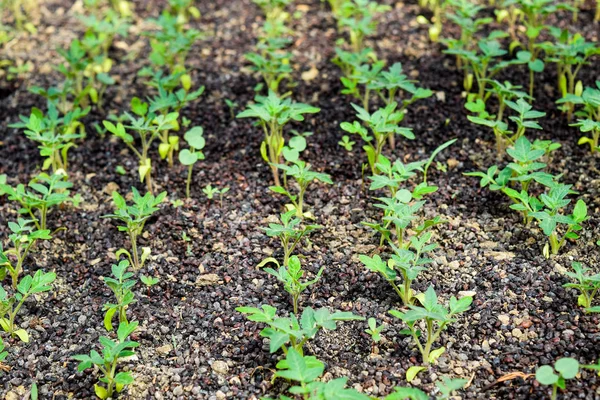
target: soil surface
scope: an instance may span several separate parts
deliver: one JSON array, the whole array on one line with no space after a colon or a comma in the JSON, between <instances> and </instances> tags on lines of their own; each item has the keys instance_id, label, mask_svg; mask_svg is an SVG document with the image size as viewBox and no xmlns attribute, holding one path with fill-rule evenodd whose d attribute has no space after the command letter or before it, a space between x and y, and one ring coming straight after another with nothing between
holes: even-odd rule
<instances>
[{"instance_id":1,"label":"soil surface","mask_svg":"<svg viewBox=\"0 0 600 400\"><path fill-rule=\"evenodd\" d=\"M562 288L567 279L564 272L575 259L597 270L600 256L595 242L600 236L600 176L596 158L576 142L579 134L556 109L556 71L553 65L537 76L535 108L548 113L535 137L561 142L549 171L558 173L580 193L592 215L577 243L569 243L560 255L545 259L541 251L546 239L540 229L525 227L502 195L479 188L478 181L462 173L486 168L496 161L492 133L467 121L461 89L462 75L441 45L428 42L427 27L415 23L421 9L414 3L384 1L394 9L380 17L379 33L367 41L387 63L402 61L405 71L436 94L412 106L404 122L417 134L414 141L401 140L390 156L408 161L425 159L438 144L455 137L459 141L437 158L448 167L446 172L432 168L430 181L440 187L425 206L427 216L439 215L449 221L434 232L440 246L434 253L434 263L414 284L421 292L431 284L445 301L461 292L475 292L473 307L443 334L438 344L448 348L438 363L411 383L435 395L434 381L445 375L471 380L461 396L470 399L546 399L550 389L539 386L531 376L537 367L568 356L590 365L600 357L599 315L587 315L578 307L575 292ZM262 133L247 120L233 120L223 99L234 99L242 109L254 96L253 88L260 80L245 67L243 54L253 48L262 19L259 9L249 0L198 0L202 18L193 24L210 35L195 46L189 58L195 83L207 86L204 96L182 113L206 130L206 159L195 168L191 199L176 207L166 201L147 227L140 245L151 247L153 255L142 273L160 277L160 283L148 291L140 282L128 316L141 324L134 336L141 344L137 355L123 364L137 379L120 398L141 399L237 399L279 395L285 386L270 382L279 354L269 355L268 343L259 336L262 325L247 321L234 307L272 304L283 313L291 311L290 299L279 283L255 266L267 255L281 256L280 245L260 230L283 210L284 199L268 191L272 175L258 154ZM352 100L340 94L339 69L331 63L338 34L329 10L318 0L296 1L299 15L290 21L294 32L294 98L321 107L321 112L293 128L313 132L303 157L317 169L331 174L335 185L312 184L306 199L321 226L300 249L305 267L314 274L324 265L324 277L304 294L301 305L349 311L387 323L383 341L373 349L364 322L343 323L336 331L322 333L307 348L327 364L326 378L349 376L348 385L378 397L405 383L405 372L421 358L409 339L398 332L405 327L387 311L400 306L397 295L381 277L365 270L357 255L379 253L378 238L359 222L380 218L371 198L362 190L360 166L364 158L359 142L351 153L337 145L343 134L338 123L353 120ZM70 153L70 179L84 200L80 207L52 211L48 227L67 228L41 244L27 261L27 272L54 269L59 277L51 294L27 301L17 321L30 332L31 342L26 344L4 337L9 354L0 385L0 393L7 399L21 398L35 380L42 399L93 398L93 386L99 376L91 370L78 374L73 356L93 349L104 332L102 305L113 297L101 278L109 275L117 250L130 245L113 222L100 217L111 212L110 191L129 192L132 186L145 189L136 179L136 159L117 139L99 136L92 127L107 115L94 109L85 120L89 137ZM61 76L51 68L61 61L55 50L83 32L70 1L50 0L41 2L39 32L8 44L5 55L31 61L35 68L28 78L17 83L0 82L0 172L8 175L9 183L26 182L42 165L37 147L8 125L35 106L44 107L43 99L27 92L27 86L54 84ZM118 62L112 72L119 84L108 89L106 110L117 113L127 110L130 97L151 94L135 76L149 50L136 25L127 39L119 39L110 53ZM155 162L156 183L172 200L184 198L186 169ZM586 371L569 383L563 398L600 399L600 378ZM586 9L575 24L566 13L548 22L575 27L590 40L598 40L592 9ZM7 238L6 221L17 218L17 205L2 197L0 201L0 237ZM207 184L231 187L222 203L207 200L200 189ZM135 2L138 17L156 16L164 4L154 1ZM580 73L585 86L600 78L597 62ZM527 71L516 68L500 78L527 83ZM301 74L315 67L319 73L313 80L303 80ZM119 164L132 173L116 174Z\"/></svg>"}]
</instances>

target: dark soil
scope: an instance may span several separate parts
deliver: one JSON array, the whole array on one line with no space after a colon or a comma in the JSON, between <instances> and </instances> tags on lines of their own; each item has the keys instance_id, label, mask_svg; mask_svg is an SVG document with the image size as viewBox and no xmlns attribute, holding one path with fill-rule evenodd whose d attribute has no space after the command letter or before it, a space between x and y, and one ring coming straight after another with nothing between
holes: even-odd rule
<instances>
[{"instance_id":1,"label":"dark soil","mask_svg":"<svg viewBox=\"0 0 600 400\"><path fill-rule=\"evenodd\" d=\"M463 172L486 168L495 161L493 138L487 130L467 122L461 90L462 76L440 45L427 42L427 27L416 24L418 5L388 2L394 10L382 16L378 34L369 41L380 57L391 63L401 61L406 71L437 94L413 106L405 122L415 130L416 141L401 141L392 155L407 160L423 159L442 142L455 137L459 141L437 158L449 165L447 173L432 168L431 181L440 187L426 207L427 215L439 215L449 221L435 232L440 245L430 269L415 282L419 291L432 284L444 300L461 292L475 292L473 307L443 334L439 344L448 348L438 363L411 383L434 395L434 383L441 375L471 379L463 399L547 399L550 391L531 378L496 381L510 373L534 374L536 367L569 355L586 364L595 363L600 355L599 316L585 314L577 306L576 294L563 288L565 271L574 260L598 268L600 183L597 159L577 143L578 134L555 108L555 69L551 66L537 78L535 108L548 112L538 136L562 143L549 169L562 174L586 202L592 215L577 243L569 243L561 255L545 260L540 251L546 239L539 229L524 227L501 195L480 188L476 179L463 176ZM136 356L123 364L137 377L121 398L142 399L184 398L213 399L277 396L282 384L271 385L272 371L280 355L269 355L268 344L258 335L262 325L249 322L235 310L237 306L271 304L284 313L292 309L284 289L255 265L269 254L280 255L280 245L259 230L280 213L285 200L269 192L271 173L259 156L261 133L246 120L232 120L223 99L233 99L242 107L252 99L257 79L244 68L243 54L253 48L262 17L250 0L198 1L203 16L197 26L212 35L197 44L190 57L195 83L206 85L206 94L183 114L195 124L204 126L207 138L206 159L195 169L191 200L176 208L166 201L148 225L140 244L152 248L153 255L143 273L161 277L160 283L149 291L139 282L135 302L127 313L141 324L134 337L142 344ZM323 229L311 235L311 243L301 247L305 267L314 273L325 265L325 276L302 298L302 305L350 311L388 323L383 340L374 350L364 322L343 323L336 331L323 333L308 348L327 364L327 377L348 376L350 385L371 395L383 395L405 382L405 371L420 360L410 340L398 333L404 326L386 312L399 305L397 296L382 278L365 270L357 255L377 253L378 238L359 222L380 216L372 201L361 189L362 149L346 152L337 143L343 134L338 123L354 119L349 98L340 95L339 70L330 62L337 34L332 16L319 0L305 0L298 8L304 16L294 20L295 99L321 107L321 112L295 128L313 132L304 156L314 167L332 175L335 185L312 185L307 200ZM129 191L132 186L143 189L133 172L122 177L114 171L119 164L134 172L137 160L118 140L97 135L92 126L106 115L95 110L87 118L88 138L71 152L70 179L85 201L80 207L53 211L48 226L68 228L40 245L28 261L28 274L38 269L55 270L58 278L52 294L28 301L18 317L18 323L29 330L32 342L25 344L6 338L9 371L1 377L0 392L8 399L21 398L35 380L42 399L93 398L93 385L99 376L90 370L79 374L71 356L96 348L98 336L104 335L102 305L113 297L100 278L109 274L117 249L130 246L113 223L100 217L111 212L110 190ZM60 62L54 48L64 46L82 30L66 0L47 0L42 4L39 35L21 38L6 49L7 56L33 61L36 70L20 85L0 83L0 172L8 175L10 183L27 182L42 163L36 147L8 125L44 100L27 92L28 85L48 86L61 77L50 67ZM107 109L119 113L126 110L130 97L148 95L148 89L134 79L148 49L135 33L111 49L111 56L119 61L112 74L119 76L119 85L109 90ZM161 190L168 190L170 200L184 197L186 169L156 162L155 176ZM570 382L563 398L600 399L600 380L594 373L585 372ZM590 40L597 40L597 25L592 24L593 10L588 9L574 26ZM207 184L231 187L222 205L207 200L200 190ZM6 221L17 218L15 203L0 198L1 238L7 234ZM157 15L161 2L136 2L138 16ZM583 83L590 86L600 75L597 62L582 72ZM515 83L526 83L526 72L517 70L505 77ZM320 71L315 80L303 81L300 74L314 66ZM550 22L572 24L568 14Z\"/></svg>"}]
</instances>

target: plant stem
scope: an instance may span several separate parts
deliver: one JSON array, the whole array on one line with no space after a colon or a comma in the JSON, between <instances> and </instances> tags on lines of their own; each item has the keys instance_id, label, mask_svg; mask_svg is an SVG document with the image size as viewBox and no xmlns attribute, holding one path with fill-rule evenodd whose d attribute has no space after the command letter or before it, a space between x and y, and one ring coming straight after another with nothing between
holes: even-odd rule
<instances>
[{"instance_id":1,"label":"plant stem","mask_svg":"<svg viewBox=\"0 0 600 400\"><path fill-rule=\"evenodd\" d=\"M186 198L189 198L190 196L190 189L192 174L193 165L190 165L188 168L188 172L186 184Z\"/></svg>"},{"instance_id":2,"label":"plant stem","mask_svg":"<svg viewBox=\"0 0 600 400\"><path fill-rule=\"evenodd\" d=\"M139 257L137 247L137 235L134 231L130 231L130 237L132 249L134 265L134 269L138 270L142 268L141 267L139 263Z\"/></svg>"}]
</instances>

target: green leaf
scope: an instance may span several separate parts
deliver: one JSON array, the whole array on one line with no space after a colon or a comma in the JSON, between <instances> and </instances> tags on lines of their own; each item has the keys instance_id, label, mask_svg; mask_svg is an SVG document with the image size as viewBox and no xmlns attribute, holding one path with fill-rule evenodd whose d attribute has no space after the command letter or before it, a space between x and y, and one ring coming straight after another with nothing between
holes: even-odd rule
<instances>
[{"instance_id":1,"label":"green leaf","mask_svg":"<svg viewBox=\"0 0 600 400\"><path fill-rule=\"evenodd\" d=\"M180 151L178 156L181 163L182 164L187 166L195 164L198 160L198 153L192 152L188 149L184 149Z\"/></svg>"},{"instance_id":2,"label":"green leaf","mask_svg":"<svg viewBox=\"0 0 600 400\"><path fill-rule=\"evenodd\" d=\"M545 385L553 385L557 383L559 376L555 374L553 368L547 365L544 365L537 370L535 375L536 379L540 384Z\"/></svg>"},{"instance_id":3,"label":"green leaf","mask_svg":"<svg viewBox=\"0 0 600 400\"><path fill-rule=\"evenodd\" d=\"M29 342L29 336L26 330L22 329L18 329L13 332L16 336L17 335L22 342L27 343Z\"/></svg>"},{"instance_id":4,"label":"green leaf","mask_svg":"<svg viewBox=\"0 0 600 400\"><path fill-rule=\"evenodd\" d=\"M184 138L189 145L190 146L197 150L202 150L205 146L205 140L203 136L203 127L198 126L191 129L185 133Z\"/></svg>"},{"instance_id":5,"label":"green leaf","mask_svg":"<svg viewBox=\"0 0 600 400\"><path fill-rule=\"evenodd\" d=\"M406 373L406 381L410 383L417 376L420 371L426 370L426 367L420 366L413 366L409 368L408 369Z\"/></svg>"},{"instance_id":6,"label":"green leaf","mask_svg":"<svg viewBox=\"0 0 600 400\"><path fill-rule=\"evenodd\" d=\"M429 357L429 363L435 363L440 356L446 351L445 347L440 347L442 348L439 348L430 352Z\"/></svg>"},{"instance_id":7,"label":"green leaf","mask_svg":"<svg viewBox=\"0 0 600 400\"><path fill-rule=\"evenodd\" d=\"M555 364L555 368L557 372L559 372L562 377L566 379L571 379L575 377L579 371L579 366L580 366L579 362L575 359L571 358L562 358L557 360Z\"/></svg>"}]
</instances>

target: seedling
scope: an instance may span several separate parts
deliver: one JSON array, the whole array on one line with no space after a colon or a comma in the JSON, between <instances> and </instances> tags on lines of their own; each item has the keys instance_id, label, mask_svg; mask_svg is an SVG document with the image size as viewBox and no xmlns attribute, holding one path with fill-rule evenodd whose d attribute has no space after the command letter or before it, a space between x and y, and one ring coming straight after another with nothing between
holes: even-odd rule
<instances>
[{"instance_id":1,"label":"seedling","mask_svg":"<svg viewBox=\"0 0 600 400\"><path fill-rule=\"evenodd\" d=\"M135 354L133 350L140 345L138 342L129 340L129 336L135 331L138 326L138 321L129 323L124 322L119 325L117 332L117 341L104 336L100 337L99 341L102 346L102 355L93 349L89 355L82 354L73 356L73 359L80 361L77 371L81 372L94 366L98 368L103 375L99 380L105 385L97 384L94 385L95 394L102 400L114 398L115 393L121 393L126 386L134 382L134 378L130 372L116 372L120 358L129 357Z\"/></svg>"},{"instance_id":2,"label":"seedling","mask_svg":"<svg viewBox=\"0 0 600 400\"><path fill-rule=\"evenodd\" d=\"M546 53L546 61L556 63L559 77L558 82L558 88L563 98L568 95L581 96L581 92L583 88L582 82L577 80L577 77L582 68L590 64L589 59L595 55L600 54L600 50L595 43L588 42L578 34L574 35L570 34L568 30L561 30L557 28L550 28L551 33L557 40L556 44L548 42L541 45ZM567 112L568 119L571 120L574 110L574 103L566 101L562 107L563 112Z\"/></svg>"},{"instance_id":3,"label":"seedling","mask_svg":"<svg viewBox=\"0 0 600 400\"><path fill-rule=\"evenodd\" d=\"M281 82L285 79L290 79L293 70L290 64L292 53L284 50L291 42L291 40L277 36L275 37L267 37L257 44L257 52L246 53L244 56L252 65L252 69L260 74L265 82L268 90L278 94Z\"/></svg>"},{"instance_id":4,"label":"seedling","mask_svg":"<svg viewBox=\"0 0 600 400\"><path fill-rule=\"evenodd\" d=\"M376 166L385 144L389 139L390 136L397 134L409 139L414 139L414 135L411 129L398 126L404 117L404 113L396 110L397 103L393 102L384 108L379 109L372 114L363 108L354 104L351 104L357 113L357 118L362 121L370 129L365 128L358 120L352 123L346 122L342 122L340 126L344 131L358 135L367 143L363 148L367 155L368 163L371 169L372 175L376 175L380 172ZM369 129L371 132L372 136L369 135Z\"/></svg>"},{"instance_id":5,"label":"seedling","mask_svg":"<svg viewBox=\"0 0 600 400\"><path fill-rule=\"evenodd\" d=\"M351 141L349 137L350 136L344 135L342 138L342 140L338 142L338 145L342 146L346 151L350 152L353 150L353 146L357 143L355 141Z\"/></svg>"},{"instance_id":6,"label":"seedling","mask_svg":"<svg viewBox=\"0 0 600 400\"><path fill-rule=\"evenodd\" d=\"M465 78L463 84L464 88L468 93L472 90L473 76L477 82L478 90L474 99L479 99L485 102L486 98L486 90L487 82L508 65L500 61L503 56L507 53L496 39L497 35L478 42L478 50L469 50L461 48L452 48L444 51L445 53L454 55L464 60Z\"/></svg>"},{"instance_id":7,"label":"seedling","mask_svg":"<svg viewBox=\"0 0 600 400\"><path fill-rule=\"evenodd\" d=\"M561 358L555 362L554 367L547 365L541 366L536 372L535 377L538 382L543 385L552 387L552 392L551 399L553 400L557 399L557 395L558 389L566 389L566 380L575 378L579 371L580 365L576 359L570 358Z\"/></svg>"},{"instance_id":8,"label":"seedling","mask_svg":"<svg viewBox=\"0 0 600 400\"><path fill-rule=\"evenodd\" d=\"M377 76L375 80L368 85L368 89L374 90L387 106L397 100L399 105L398 112L405 112L409 106L419 100L430 97L433 93L431 90L418 87L415 84L416 81L411 81L403 72L402 63L394 63L387 71L383 71ZM389 139L391 149L395 148L395 138L392 134Z\"/></svg>"},{"instance_id":9,"label":"seedling","mask_svg":"<svg viewBox=\"0 0 600 400\"><path fill-rule=\"evenodd\" d=\"M421 255L433 251L438 245L434 243L428 244L432 235L428 232L419 237L413 235L410 239L410 248L406 249L393 246L395 254L385 263L377 254L371 258L365 255L360 255L359 258L366 268L373 272L381 274L392 286L402 301L404 305L408 306L414 303L415 295L411 287L412 283L432 260ZM399 271L402 278L402 284L397 286L396 282Z\"/></svg>"},{"instance_id":10,"label":"seedling","mask_svg":"<svg viewBox=\"0 0 600 400\"><path fill-rule=\"evenodd\" d=\"M149 151L154 140L160 137L162 131L168 131L176 127L179 115L176 111L165 115L157 115L148 112L148 103L142 102L139 98L134 97L131 102L131 110L138 118L128 113L124 113L131 125L124 126L120 121L115 126L112 122L105 120L103 123L104 127L110 132L122 140L132 151L137 156L139 160L138 174L141 182L146 181L147 189L149 193L153 193L152 176L152 166ZM134 145L134 139L132 135L126 132L126 128L137 132L141 142L141 148L139 151Z\"/></svg>"},{"instance_id":11,"label":"seedling","mask_svg":"<svg viewBox=\"0 0 600 400\"><path fill-rule=\"evenodd\" d=\"M197 90L191 91L191 79L189 74L181 72L163 76L162 72L159 71L151 75L152 79L147 83L151 86L156 87L158 91L157 95L148 98L149 104L149 112L152 114L159 114L166 117L174 113L179 113L181 109L199 98L204 93L204 86L199 87ZM168 159L169 166L173 166L174 153L179 149L179 136L173 133L180 130L180 124L177 116L168 129L163 129L159 137L161 142L158 149L161 159ZM187 127L191 121L187 120L183 117L182 126ZM140 71L139 76L147 76ZM178 89L180 83L182 87Z\"/></svg>"},{"instance_id":12,"label":"seedling","mask_svg":"<svg viewBox=\"0 0 600 400\"><path fill-rule=\"evenodd\" d=\"M555 184L548 192L540 195L540 200L543 205L542 210L531 213L531 216L537 220L541 229L548 238L549 242L544 247L543 252L546 257L549 257L550 252L555 255L558 254L559 250L565 245L566 239L570 239L574 240L580 238L576 232L582 229L580 224L588 219L587 212L587 206L583 200L578 200L573 209L573 213L570 215L561 214L560 210L567 206L572 201L566 198L567 194L574 193L570 189L571 185ZM557 228L561 225L565 225L566 229L561 239Z\"/></svg>"},{"instance_id":13,"label":"seedling","mask_svg":"<svg viewBox=\"0 0 600 400\"><path fill-rule=\"evenodd\" d=\"M266 323L268 327L265 327L260 333L261 336L269 339L270 353L274 353L281 349L286 355L289 349L293 349L301 355L304 355L304 346L308 340L312 340L321 329L331 330L335 330L339 321L364 320L364 318L355 315L350 312L341 312L339 311L332 313L326 308L322 308L314 310L310 307L305 308L299 321L295 314L291 313L288 318L276 317L277 308L267 305L262 305L261 309L253 307L237 307L236 311L245 314L250 321Z\"/></svg>"},{"instance_id":14,"label":"seedling","mask_svg":"<svg viewBox=\"0 0 600 400\"><path fill-rule=\"evenodd\" d=\"M448 400L452 398L452 394L456 391L464 388L469 381L465 379L454 379L444 376L442 378L442 382L436 382L436 386L437 386L441 394L436 398L439 400Z\"/></svg>"},{"instance_id":15,"label":"seedling","mask_svg":"<svg viewBox=\"0 0 600 400\"><path fill-rule=\"evenodd\" d=\"M49 230L33 230L33 221L19 218L16 222L9 221L8 225L11 232L9 238L12 243L12 248L8 249L5 252L0 242L0 281L2 281L6 275L6 271L11 276L13 289L17 288L18 279L23 269L23 264L32 247L34 246L37 240L48 240L52 238ZM16 262L10 261L14 257Z\"/></svg>"},{"instance_id":16,"label":"seedling","mask_svg":"<svg viewBox=\"0 0 600 400\"><path fill-rule=\"evenodd\" d=\"M435 362L445 351L444 347L432 350L432 346L438 340L443 330L453 321L455 316L468 310L473 300L472 296L465 296L459 299L452 296L449 303L449 308L444 306L438 302L438 298L432 285L427 290L419 299L423 307L408 304L409 310L405 312L401 312L396 310L390 310L389 313L393 316L400 319L408 325L408 329L401 331L401 333L411 335L422 356L423 363L427 365ZM423 321L426 327L426 331L422 334L417 323ZM424 339L424 343L420 343L422 335Z\"/></svg>"},{"instance_id":17,"label":"seedling","mask_svg":"<svg viewBox=\"0 0 600 400\"><path fill-rule=\"evenodd\" d=\"M377 323L377 319L370 317L367 322L369 328L364 331L371 336L373 343L373 344L378 343L381 341L381 333L387 326L385 323L378 326Z\"/></svg>"},{"instance_id":18,"label":"seedling","mask_svg":"<svg viewBox=\"0 0 600 400\"><path fill-rule=\"evenodd\" d=\"M305 356L294 349L290 348L287 353L285 359L279 361L276 366L277 370L273 377L273 380L279 377L291 381L297 382L298 386L293 386L288 389L289 393L293 395L300 395L307 399L340 399L369 400L369 397L351 388L346 388L347 380L345 377L330 380L326 382L319 380L324 371L324 364L318 360L315 356ZM281 396L281 399L289 399L289 397Z\"/></svg>"},{"instance_id":19,"label":"seedling","mask_svg":"<svg viewBox=\"0 0 600 400\"><path fill-rule=\"evenodd\" d=\"M571 265L574 272L566 271L567 276L574 282L570 282L563 285L563 287L577 289L580 293L578 300L578 305L586 309L591 308L596 295L600 288L600 274L592 274L592 270L586 267L582 266L582 264L578 262L573 262Z\"/></svg>"},{"instance_id":20,"label":"seedling","mask_svg":"<svg viewBox=\"0 0 600 400\"><path fill-rule=\"evenodd\" d=\"M267 19L269 21L277 20L281 18L286 6L290 4L292 0L252 0L255 4L259 6Z\"/></svg>"},{"instance_id":21,"label":"seedling","mask_svg":"<svg viewBox=\"0 0 600 400\"><path fill-rule=\"evenodd\" d=\"M181 26L187 23L192 19L199 19L201 15L199 9L193 5L193 0L169 0L169 4L170 12L177 17L177 23Z\"/></svg>"},{"instance_id":22,"label":"seedling","mask_svg":"<svg viewBox=\"0 0 600 400\"><path fill-rule=\"evenodd\" d=\"M269 227L260 229L263 229L269 237L276 237L280 239L283 249L284 254L283 265L287 266L294 250L303 237L315 230L322 227L318 225L309 225L301 226L302 220L299 218L295 217L296 211L292 210L285 213L280 214L281 224L269 223Z\"/></svg>"},{"instance_id":23,"label":"seedling","mask_svg":"<svg viewBox=\"0 0 600 400\"><path fill-rule=\"evenodd\" d=\"M430 97L434 94L431 90L418 87L414 84L418 81L410 80L403 72L403 68L401 63L395 63L386 70L382 71L371 85L370 89L374 90L386 105L396 102L400 104L399 111L404 111L412 104L419 100Z\"/></svg>"},{"instance_id":24,"label":"seedling","mask_svg":"<svg viewBox=\"0 0 600 400\"><path fill-rule=\"evenodd\" d=\"M281 163L281 157L285 142L283 131L286 124L291 121L304 121L304 114L313 114L319 112L319 108L314 107L301 103L295 103L290 99L281 99L274 91L269 91L268 97L256 96L256 104L250 104L246 110L237 115L237 118L256 118L258 121L257 125L261 126L264 130L265 138L261 145L261 154L264 160L271 165L275 186L281 186L278 171L276 165Z\"/></svg>"},{"instance_id":25,"label":"seedling","mask_svg":"<svg viewBox=\"0 0 600 400\"><path fill-rule=\"evenodd\" d=\"M184 165L188 166L188 172L186 184L186 197L190 198L190 186L191 184L193 167L196 162L205 158L204 154L201 150L205 147L205 140L203 136L203 127L198 126L189 130L185 133L184 138L190 148L181 150L179 153L179 161Z\"/></svg>"},{"instance_id":26,"label":"seedling","mask_svg":"<svg viewBox=\"0 0 600 400\"><path fill-rule=\"evenodd\" d=\"M37 1L33 0L10 0L2 2L2 6L7 8L14 19L17 30L25 30L31 33L36 33L37 30L34 24L33 17L39 14Z\"/></svg>"},{"instance_id":27,"label":"seedling","mask_svg":"<svg viewBox=\"0 0 600 400\"><path fill-rule=\"evenodd\" d=\"M158 29L143 34L150 37L150 43L152 50L149 56L150 60L156 69L168 68L171 73L186 71L185 64L188 55L194 43L204 36L199 30L186 28L178 16L171 14L167 9L161 13L158 19L149 19L148 21Z\"/></svg>"},{"instance_id":28,"label":"seedling","mask_svg":"<svg viewBox=\"0 0 600 400\"><path fill-rule=\"evenodd\" d=\"M501 82L492 79L490 82L491 87L487 89L488 94L492 95L497 98L498 104L498 111L496 115L491 114L486 110L489 104L480 99L469 101L465 104L465 108L478 115L474 116L466 116L470 121L476 124L492 128L496 141L497 157L501 158L507 146L513 144L521 136L525 135L525 128L542 129L534 120L546 114L531 109L533 108L522 99L529 99L528 94L520 90L522 86L514 86L509 81ZM511 118L521 128L520 131L514 132L509 129L504 117L507 106L514 111L519 112L519 116Z\"/></svg>"},{"instance_id":29,"label":"seedling","mask_svg":"<svg viewBox=\"0 0 600 400\"><path fill-rule=\"evenodd\" d=\"M217 193L219 196L220 203L220 207L224 206L223 205L223 197L230 189L229 187L225 187L220 189L216 187L214 187L210 184L207 184L202 190L203 192L209 200L212 200Z\"/></svg>"},{"instance_id":30,"label":"seedling","mask_svg":"<svg viewBox=\"0 0 600 400\"><path fill-rule=\"evenodd\" d=\"M302 292L307 288L319 280L324 270L324 267L321 268L314 279L303 282L299 282L305 272L301 266L300 259L296 256L292 256L286 265L280 266L278 261L271 257L264 260L257 266L260 267L270 262L275 263L278 267L278 271L271 268L265 268L265 272L275 276L278 280L284 284L284 289L292 296L293 310L294 314L298 315L299 305L299 299Z\"/></svg>"},{"instance_id":31,"label":"seedling","mask_svg":"<svg viewBox=\"0 0 600 400\"><path fill-rule=\"evenodd\" d=\"M350 44L353 52L358 53L364 50L364 40L376 31L378 23L375 18L375 14L389 11L391 8L387 5L378 4L377 2L368 0L351 0L343 2L340 8L336 12L338 16L338 26L342 29L348 31L350 38Z\"/></svg>"},{"instance_id":32,"label":"seedling","mask_svg":"<svg viewBox=\"0 0 600 400\"><path fill-rule=\"evenodd\" d=\"M228 99L224 99L224 101L228 108L230 113L230 116L232 120L235 119L235 110L238 106L238 103L232 100Z\"/></svg>"},{"instance_id":33,"label":"seedling","mask_svg":"<svg viewBox=\"0 0 600 400\"><path fill-rule=\"evenodd\" d=\"M484 6L473 3L467 0L447 0L448 5L455 12L450 12L446 13L446 18L457 25L460 30L460 37L456 39L445 39L441 41L449 48L463 48L469 50L473 50L477 42L474 38L479 29L493 21L492 17L477 18L477 16L484 8ZM457 55L457 65L462 68L463 59Z\"/></svg>"},{"instance_id":34,"label":"seedling","mask_svg":"<svg viewBox=\"0 0 600 400\"><path fill-rule=\"evenodd\" d=\"M513 158L513 162L509 163L502 171L495 165L491 167L485 172L475 172L465 173L466 176L472 176L481 178L480 187L489 186L490 190L495 191L499 190L509 197L514 204L509 208L518 211L522 214L524 223L529 224L533 218L532 213L539 211L543 208L543 204L536 197L529 194L530 186L534 181L546 187L551 187L555 185L555 177L543 171L546 166L541 160L548 153L557 148L551 144L544 148L535 147L526 137L521 136L512 148L507 149L507 154ZM516 188L517 183L521 188Z\"/></svg>"},{"instance_id":35,"label":"seedling","mask_svg":"<svg viewBox=\"0 0 600 400\"><path fill-rule=\"evenodd\" d=\"M132 287L137 283L133 278L133 273L127 271L130 264L128 260L122 260L117 264L113 264L111 268L113 277L103 277L105 283L113 292L116 299L116 303L106 303L103 308L105 312L104 325L107 331L113 331L112 321L115 314L118 314L119 324L128 322L126 312L130 304L135 303Z\"/></svg>"},{"instance_id":36,"label":"seedling","mask_svg":"<svg viewBox=\"0 0 600 400\"><path fill-rule=\"evenodd\" d=\"M148 295L149 297L150 295L150 291L152 286L156 285L160 280L158 277L148 276L144 275L140 275L140 279L145 286L146 284Z\"/></svg>"},{"instance_id":37,"label":"seedling","mask_svg":"<svg viewBox=\"0 0 600 400\"><path fill-rule=\"evenodd\" d=\"M582 133L590 133L592 137L583 136L579 139L578 144L588 144L592 153L594 153L600 149L599 145L600 133L600 81L596 81L596 87L586 87L585 89L577 90L575 95L567 94L556 103L563 104L571 104L575 107L583 106L574 113L578 118L577 122L570 126L578 126Z\"/></svg>"},{"instance_id":38,"label":"seedling","mask_svg":"<svg viewBox=\"0 0 600 400\"><path fill-rule=\"evenodd\" d=\"M344 88L340 93L351 95L357 99L362 101L362 106L365 110L369 109L371 90L385 64L385 61L378 61L371 64L367 63L353 66L351 74L348 76L343 76L340 78ZM361 94L361 87L363 88L363 92Z\"/></svg>"},{"instance_id":39,"label":"seedling","mask_svg":"<svg viewBox=\"0 0 600 400\"><path fill-rule=\"evenodd\" d=\"M108 86L115 84L115 80L109 75L113 62L103 50L108 48L111 44L108 40L112 40L112 36L108 37L104 32L97 34L88 30L81 41L77 39L73 40L67 49L57 49L58 53L65 59L65 63L59 65L57 69L65 78L61 91L60 97L63 110L68 108L67 97L70 93L73 97L73 103L81 107L85 107L91 102L98 105L99 109L102 110L103 96ZM46 94L51 96L50 89Z\"/></svg>"},{"instance_id":40,"label":"seedling","mask_svg":"<svg viewBox=\"0 0 600 400\"><path fill-rule=\"evenodd\" d=\"M147 193L142 197L136 188L132 187L133 198L132 196L133 205L128 205L123 197L116 191L113 192L113 200L116 213L102 216L108 218L119 220L123 225L118 227L119 231L127 232L131 243L131 252L125 249L120 249L115 255L126 254L134 270L140 270L144 265L151 252L150 248L146 247L142 248L141 254L138 252L137 239L142 233L146 222L155 212L159 210L158 205L163 201L167 194L165 191L155 197L151 193Z\"/></svg>"},{"instance_id":41,"label":"seedling","mask_svg":"<svg viewBox=\"0 0 600 400\"><path fill-rule=\"evenodd\" d=\"M67 180L67 176L63 174L56 174L49 175L45 173L40 173L30 181L26 188L24 184L19 184L14 188L7 184L0 184L0 192L8 195L9 200L17 201L21 206L19 213L28 215L34 223L38 230L43 231L47 230L47 217L48 213L51 208L62 204L69 203L76 207L80 204L81 196L78 194L71 198L69 189L74 185Z\"/></svg>"},{"instance_id":42,"label":"seedling","mask_svg":"<svg viewBox=\"0 0 600 400\"><path fill-rule=\"evenodd\" d=\"M68 151L72 148L76 146L75 141L85 137L85 126L79 121L91 111L89 107L83 110L76 108L59 118L59 112L53 102L48 102L48 110L46 115L39 109L33 107L30 117L20 116L21 122L11 124L10 127L19 128L24 129L24 133L27 138L39 144L40 155L45 158L42 168L45 170L51 168L53 172L63 171L67 171L68 163Z\"/></svg>"},{"instance_id":43,"label":"seedling","mask_svg":"<svg viewBox=\"0 0 600 400\"><path fill-rule=\"evenodd\" d=\"M310 170L310 166L303 161L297 160L290 165L282 164L277 164L276 167L284 172L286 177L293 177L299 189L297 194L292 194L289 189L289 185L287 188L282 186L271 186L269 189L276 193L282 194L288 197L292 203L288 208L295 211L298 218L309 217L313 214L304 212L304 197L307 189L310 183L317 181L329 184L333 184L333 182L328 174L318 172ZM283 181L287 184L287 178Z\"/></svg>"},{"instance_id":44,"label":"seedling","mask_svg":"<svg viewBox=\"0 0 600 400\"><path fill-rule=\"evenodd\" d=\"M27 275L23 277L17 286L17 289L13 296L9 296L5 290L0 285L0 327L6 332L10 334L13 339L16 335L21 341L29 343L29 336L26 330L18 327L15 323L16 316L27 299L32 295L39 293L50 291L52 287L51 285L56 278L56 274L53 272L46 273L39 269L33 276Z\"/></svg>"}]
</instances>

